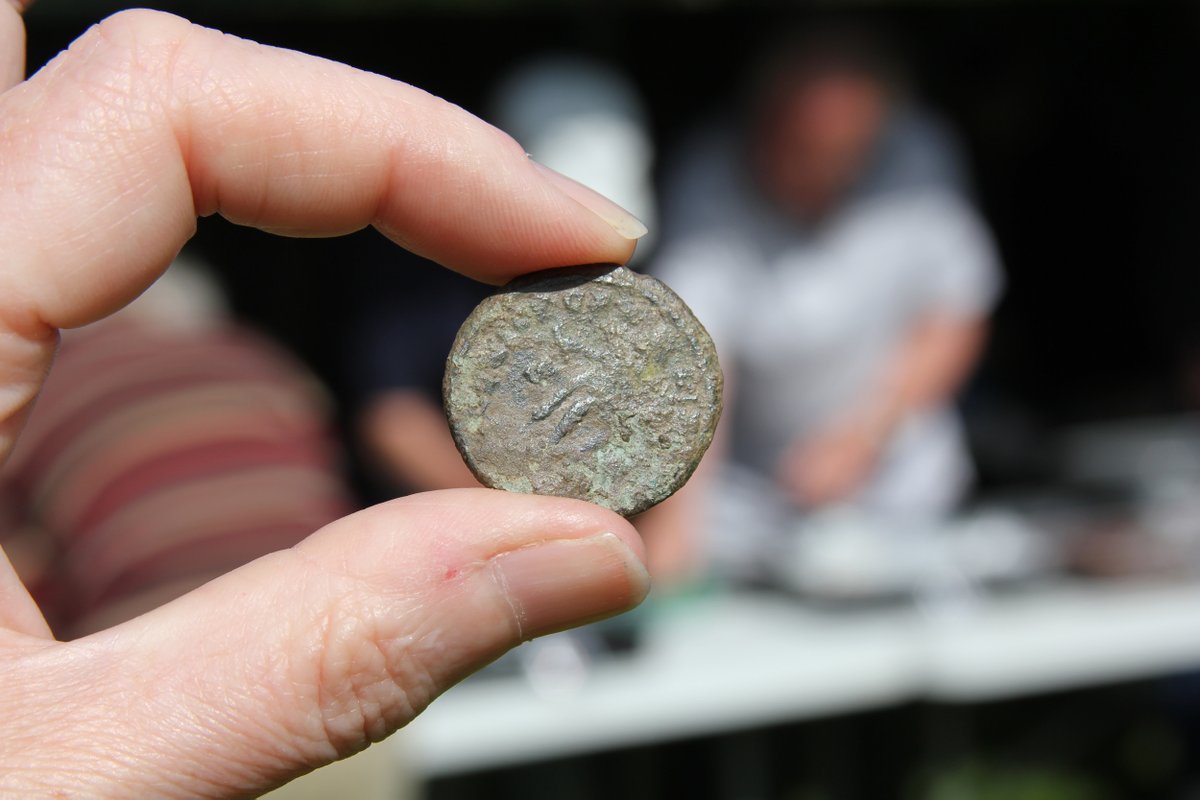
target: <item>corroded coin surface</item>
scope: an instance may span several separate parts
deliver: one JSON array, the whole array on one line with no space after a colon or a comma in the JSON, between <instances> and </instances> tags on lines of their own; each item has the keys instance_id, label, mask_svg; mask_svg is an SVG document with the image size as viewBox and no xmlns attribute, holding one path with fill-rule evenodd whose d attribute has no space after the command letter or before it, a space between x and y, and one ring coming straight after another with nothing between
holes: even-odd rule
<instances>
[{"instance_id":1,"label":"corroded coin surface","mask_svg":"<svg viewBox=\"0 0 1200 800\"><path fill-rule=\"evenodd\" d=\"M485 485L506 490L586 499L629 516L644 510L673 494L691 475L711 441L721 409L722 377L711 338L680 298L661 282L618 266L604 265L548 270L519 278L482 302L462 325L447 361L443 390L446 410L456 444L472 471Z\"/></svg>"}]
</instances>

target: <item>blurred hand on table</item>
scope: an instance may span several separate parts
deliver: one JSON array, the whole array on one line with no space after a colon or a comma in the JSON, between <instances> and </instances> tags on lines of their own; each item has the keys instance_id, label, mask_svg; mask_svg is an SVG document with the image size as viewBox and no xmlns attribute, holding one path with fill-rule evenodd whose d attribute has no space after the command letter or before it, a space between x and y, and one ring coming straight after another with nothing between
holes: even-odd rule
<instances>
[{"instance_id":1,"label":"blurred hand on table","mask_svg":"<svg viewBox=\"0 0 1200 800\"><path fill-rule=\"evenodd\" d=\"M793 442L784 453L778 467L777 479L794 502L803 507L818 507L836 502L851 495L867 481L879 457L884 440L868 424L853 422L833 425L814 436Z\"/></svg>"}]
</instances>

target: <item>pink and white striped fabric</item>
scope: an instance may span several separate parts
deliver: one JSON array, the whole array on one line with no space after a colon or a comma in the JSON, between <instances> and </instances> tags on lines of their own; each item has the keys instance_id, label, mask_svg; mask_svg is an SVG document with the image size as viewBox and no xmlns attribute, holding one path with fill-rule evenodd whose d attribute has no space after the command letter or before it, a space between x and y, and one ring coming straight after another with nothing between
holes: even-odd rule
<instances>
[{"instance_id":1,"label":"pink and white striped fabric","mask_svg":"<svg viewBox=\"0 0 1200 800\"><path fill-rule=\"evenodd\" d=\"M160 587L189 588L265 553L288 547L352 507L339 475L338 451L330 435L325 395L304 369L278 348L244 329L228 326L184 334L157 329L140 320L119 318L67 335L45 388L0 480L6 523L0 537L57 631L70 632L78 622L103 613L104 609L146 596L162 600Z\"/></svg>"}]
</instances>

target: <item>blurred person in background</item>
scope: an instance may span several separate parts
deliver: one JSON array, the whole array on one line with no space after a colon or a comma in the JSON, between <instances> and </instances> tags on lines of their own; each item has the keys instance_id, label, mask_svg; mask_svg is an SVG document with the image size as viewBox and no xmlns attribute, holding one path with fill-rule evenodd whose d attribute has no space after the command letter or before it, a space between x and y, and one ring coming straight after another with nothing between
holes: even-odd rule
<instances>
[{"instance_id":1,"label":"blurred person in background","mask_svg":"<svg viewBox=\"0 0 1200 800\"><path fill-rule=\"evenodd\" d=\"M875 521L899 524L937 519L952 511L969 486L972 470L952 401L984 345L987 315L1001 288L998 260L989 231L965 197L962 166L948 132L912 102L892 58L867 34L846 29L823 31L773 52L754 83L749 112L741 123L718 122L702 129L682 151L664 192L665 239L653 270L688 302L716 340L727 378L727 414L721 438L725 461L713 491L713 556L734 572L759 572L783 529L832 509L850 509ZM692 502L706 502L703 491L691 490Z\"/></svg>"},{"instance_id":2,"label":"blurred person in background","mask_svg":"<svg viewBox=\"0 0 1200 800\"><path fill-rule=\"evenodd\" d=\"M354 510L340 473L340 453L331 435L329 398L307 369L275 343L228 318L220 289L200 263L182 256L155 285L119 314L67 333L21 441L0 474L0 512L8 523L0 528L3 544L58 635L74 637L130 619L263 554L295 545L312 531Z\"/></svg>"}]
</instances>

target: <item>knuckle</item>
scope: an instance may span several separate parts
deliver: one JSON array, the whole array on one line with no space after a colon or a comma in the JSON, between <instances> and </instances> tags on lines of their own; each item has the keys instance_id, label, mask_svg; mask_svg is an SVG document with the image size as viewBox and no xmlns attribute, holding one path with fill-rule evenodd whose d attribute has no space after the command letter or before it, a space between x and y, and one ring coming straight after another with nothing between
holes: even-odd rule
<instances>
[{"instance_id":1,"label":"knuckle","mask_svg":"<svg viewBox=\"0 0 1200 800\"><path fill-rule=\"evenodd\" d=\"M75 62L78 68L72 73L85 85L112 95L120 95L142 103L161 97L159 89L165 86L193 27L185 20L165 13L137 9L118 12L92 27L71 46L67 53L68 59Z\"/></svg>"},{"instance_id":2,"label":"knuckle","mask_svg":"<svg viewBox=\"0 0 1200 800\"><path fill-rule=\"evenodd\" d=\"M106 18L92 28L89 33L117 46L131 50L144 49L152 49L177 42L186 36L192 27L190 23L179 17L167 13L145 9L129 9L117 12Z\"/></svg>"},{"instance_id":3,"label":"knuckle","mask_svg":"<svg viewBox=\"0 0 1200 800\"><path fill-rule=\"evenodd\" d=\"M361 596L332 605L319 626L321 634L315 680L317 686L316 701L325 739L342 753L358 749L382 738L411 719L434 693L434 679L415 654L413 637L404 618L397 619L385 609L363 609Z\"/></svg>"}]
</instances>

